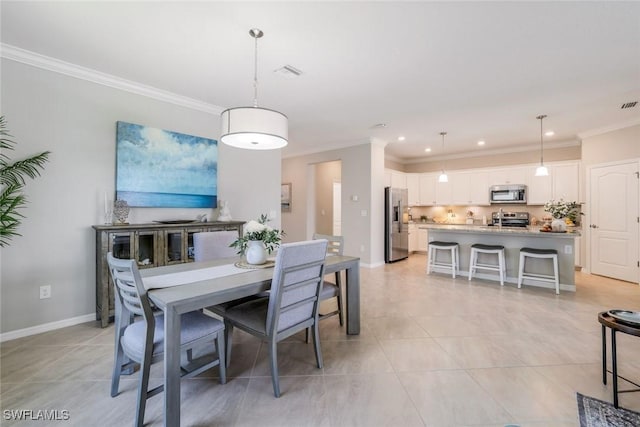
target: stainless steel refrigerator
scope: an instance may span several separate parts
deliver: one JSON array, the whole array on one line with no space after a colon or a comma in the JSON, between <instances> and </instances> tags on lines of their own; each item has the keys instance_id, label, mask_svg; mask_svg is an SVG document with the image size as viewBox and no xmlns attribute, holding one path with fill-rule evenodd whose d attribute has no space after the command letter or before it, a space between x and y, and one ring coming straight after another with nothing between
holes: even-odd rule
<instances>
[{"instance_id":1,"label":"stainless steel refrigerator","mask_svg":"<svg viewBox=\"0 0 640 427\"><path fill-rule=\"evenodd\" d=\"M409 214L408 207L408 193L407 189L403 189L386 187L385 193L385 262L388 263L404 259L408 257L408 218Z\"/></svg>"}]
</instances>

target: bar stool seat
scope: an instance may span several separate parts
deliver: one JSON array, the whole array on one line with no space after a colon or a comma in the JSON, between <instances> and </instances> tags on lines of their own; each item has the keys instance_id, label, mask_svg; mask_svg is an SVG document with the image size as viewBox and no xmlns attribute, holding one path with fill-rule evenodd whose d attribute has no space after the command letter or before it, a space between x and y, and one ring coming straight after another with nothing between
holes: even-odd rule
<instances>
[{"instance_id":1,"label":"bar stool seat","mask_svg":"<svg viewBox=\"0 0 640 427\"><path fill-rule=\"evenodd\" d=\"M477 243L472 245L469 266L469 272L468 279L471 280L475 272L479 269L493 271L497 271L499 274L501 286L504 286L504 278L506 274L506 268L504 246L500 245L490 245ZM478 253L497 255L497 264L478 263Z\"/></svg>"},{"instance_id":2,"label":"bar stool seat","mask_svg":"<svg viewBox=\"0 0 640 427\"><path fill-rule=\"evenodd\" d=\"M520 249L519 264L518 289L519 287L520 289L524 279L532 279L541 281L554 283L556 294L559 294L559 279L558 256L558 251L554 249L541 249L524 247ZM527 258L548 259L552 260L554 273L553 275L530 272L525 272L525 265Z\"/></svg>"},{"instance_id":3,"label":"bar stool seat","mask_svg":"<svg viewBox=\"0 0 640 427\"><path fill-rule=\"evenodd\" d=\"M432 272L434 267L450 268L451 270L452 278L456 278L456 273L459 266L459 246L457 242L431 241L428 246L427 275ZM451 254L451 262L441 261L443 260L438 261L437 252L439 250L448 250Z\"/></svg>"}]
</instances>

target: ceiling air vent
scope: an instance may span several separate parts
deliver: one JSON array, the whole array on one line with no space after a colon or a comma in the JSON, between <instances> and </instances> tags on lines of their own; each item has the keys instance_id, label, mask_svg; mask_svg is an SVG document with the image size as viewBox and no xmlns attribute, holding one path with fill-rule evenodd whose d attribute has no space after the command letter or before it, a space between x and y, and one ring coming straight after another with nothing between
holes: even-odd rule
<instances>
[{"instance_id":1,"label":"ceiling air vent","mask_svg":"<svg viewBox=\"0 0 640 427\"><path fill-rule=\"evenodd\" d=\"M629 102L622 104L621 109L633 108L634 107L638 104L638 101L632 101L634 102Z\"/></svg>"},{"instance_id":2,"label":"ceiling air vent","mask_svg":"<svg viewBox=\"0 0 640 427\"><path fill-rule=\"evenodd\" d=\"M289 65L286 65L274 71L274 72L286 78L291 79L296 78L303 74L302 71L294 67Z\"/></svg>"}]
</instances>

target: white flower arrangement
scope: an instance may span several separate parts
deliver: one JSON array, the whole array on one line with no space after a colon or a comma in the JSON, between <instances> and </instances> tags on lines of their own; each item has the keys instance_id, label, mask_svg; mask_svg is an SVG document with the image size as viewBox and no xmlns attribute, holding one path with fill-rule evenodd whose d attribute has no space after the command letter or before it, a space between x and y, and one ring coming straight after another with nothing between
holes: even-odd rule
<instances>
[{"instance_id":1,"label":"white flower arrangement","mask_svg":"<svg viewBox=\"0 0 640 427\"><path fill-rule=\"evenodd\" d=\"M550 213L554 219L558 219L567 218L573 222L576 222L578 216L583 214L580 211L580 205L574 201L570 202L566 202L561 198L558 202L552 200L544 204L544 210Z\"/></svg>"},{"instance_id":2,"label":"white flower arrangement","mask_svg":"<svg viewBox=\"0 0 640 427\"><path fill-rule=\"evenodd\" d=\"M258 220L251 220L244 226L244 235L233 242L230 246L238 249L238 254L244 255L249 241L263 241L266 249L269 254L275 249L279 247L283 236L285 235L284 231L272 228L266 224L269 220L267 215L262 214Z\"/></svg>"}]
</instances>

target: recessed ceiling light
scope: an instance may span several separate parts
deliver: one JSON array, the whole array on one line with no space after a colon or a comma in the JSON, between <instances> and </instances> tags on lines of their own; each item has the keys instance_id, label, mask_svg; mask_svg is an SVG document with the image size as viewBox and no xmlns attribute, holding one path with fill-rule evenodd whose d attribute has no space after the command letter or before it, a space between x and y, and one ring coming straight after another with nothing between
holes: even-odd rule
<instances>
[{"instance_id":1,"label":"recessed ceiling light","mask_svg":"<svg viewBox=\"0 0 640 427\"><path fill-rule=\"evenodd\" d=\"M477 145L482 146L486 145L485 144L485 141L483 140L481 140L477 142Z\"/></svg>"},{"instance_id":2,"label":"recessed ceiling light","mask_svg":"<svg viewBox=\"0 0 640 427\"><path fill-rule=\"evenodd\" d=\"M404 136L400 136L396 139L401 142L401 141L405 141L406 138Z\"/></svg>"},{"instance_id":3,"label":"recessed ceiling light","mask_svg":"<svg viewBox=\"0 0 640 427\"><path fill-rule=\"evenodd\" d=\"M429 147L428 147L423 151L427 152L431 152L431 148Z\"/></svg>"},{"instance_id":4,"label":"recessed ceiling light","mask_svg":"<svg viewBox=\"0 0 640 427\"><path fill-rule=\"evenodd\" d=\"M553 130L548 130L550 131L545 132L545 136L553 136L555 134Z\"/></svg>"}]
</instances>

